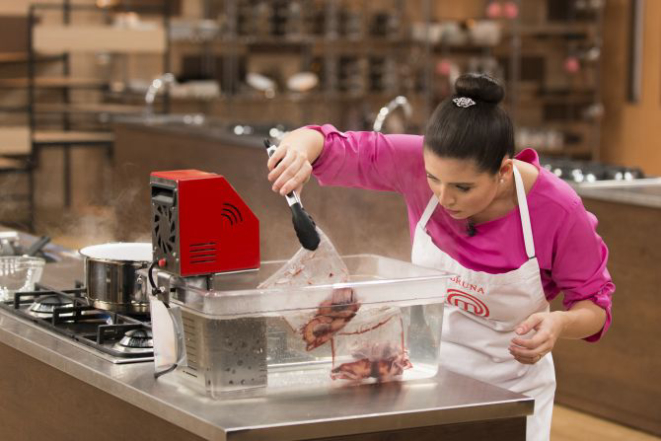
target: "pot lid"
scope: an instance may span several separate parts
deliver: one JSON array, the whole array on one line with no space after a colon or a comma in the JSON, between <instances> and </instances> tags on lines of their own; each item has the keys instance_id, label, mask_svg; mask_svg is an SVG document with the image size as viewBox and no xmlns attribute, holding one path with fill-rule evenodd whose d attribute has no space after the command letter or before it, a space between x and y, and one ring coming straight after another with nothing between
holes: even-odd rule
<instances>
[{"instance_id":1,"label":"pot lid","mask_svg":"<svg viewBox=\"0 0 661 441\"><path fill-rule=\"evenodd\" d=\"M128 243L119 242L117 243L111 243L95 245L86 247L79 250L80 254L87 257L96 259L116 261L139 261L150 262L152 259L152 243Z\"/></svg>"}]
</instances>

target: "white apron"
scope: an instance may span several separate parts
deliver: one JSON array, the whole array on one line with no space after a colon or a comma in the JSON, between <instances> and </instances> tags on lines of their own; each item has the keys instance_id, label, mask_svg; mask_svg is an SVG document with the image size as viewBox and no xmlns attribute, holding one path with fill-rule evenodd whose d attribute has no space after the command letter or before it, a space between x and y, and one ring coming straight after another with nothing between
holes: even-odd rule
<instances>
[{"instance_id":1,"label":"white apron","mask_svg":"<svg viewBox=\"0 0 661 441\"><path fill-rule=\"evenodd\" d=\"M425 230L426 225L438 204L437 198L433 196L416 227L412 250L412 262L418 265L440 269L458 275L449 281L444 314L441 350L441 366L451 370L506 389L533 397L535 401L535 413L527 419L527 441L540 441L549 439L555 389L555 370L550 352L534 365L521 364L507 351L511 341L515 336L514 328L532 314L550 310L542 286L539 266L535 254L534 244L525 190L519 171L514 167L515 182L526 250L529 260L519 268L502 274L493 274L467 269L437 247Z\"/></svg>"}]
</instances>

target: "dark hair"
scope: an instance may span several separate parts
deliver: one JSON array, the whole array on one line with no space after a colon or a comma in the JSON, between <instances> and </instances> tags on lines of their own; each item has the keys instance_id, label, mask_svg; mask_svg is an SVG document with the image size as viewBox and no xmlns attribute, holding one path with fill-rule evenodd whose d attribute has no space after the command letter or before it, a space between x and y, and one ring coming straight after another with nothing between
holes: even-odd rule
<instances>
[{"instance_id":1,"label":"dark hair","mask_svg":"<svg viewBox=\"0 0 661 441\"><path fill-rule=\"evenodd\" d=\"M425 146L438 156L460 159L474 159L480 171L487 171L493 174L497 173L505 156L512 157L514 153L514 133L512 123L507 113L498 105L504 97L504 89L497 81L486 75L478 74L464 74L455 81L455 94L441 102L432 114L424 136ZM466 100L459 101L460 98L469 98L475 102L466 106Z\"/></svg>"}]
</instances>

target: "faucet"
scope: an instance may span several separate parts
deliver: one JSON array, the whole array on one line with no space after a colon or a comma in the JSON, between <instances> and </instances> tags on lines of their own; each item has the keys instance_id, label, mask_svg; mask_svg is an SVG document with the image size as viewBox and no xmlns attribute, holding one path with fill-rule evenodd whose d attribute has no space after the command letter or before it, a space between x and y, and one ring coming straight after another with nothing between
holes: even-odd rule
<instances>
[{"instance_id":1,"label":"faucet","mask_svg":"<svg viewBox=\"0 0 661 441\"><path fill-rule=\"evenodd\" d=\"M154 114L153 109L153 104L156 96L161 89L167 84L172 84L176 83L176 77L171 73L164 73L159 77L154 79L151 83L146 93L145 98L146 109L145 110L146 115L150 116Z\"/></svg>"},{"instance_id":2,"label":"faucet","mask_svg":"<svg viewBox=\"0 0 661 441\"><path fill-rule=\"evenodd\" d=\"M391 113L397 109L401 107L403 109L406 120L410 119L412 115L412 108L407 98L400 95L395 98L389 102L383 107L379 111L373 125L373 130L377 132L381 132L384 124L386 120Z\"/></svg>"}]
</instances>

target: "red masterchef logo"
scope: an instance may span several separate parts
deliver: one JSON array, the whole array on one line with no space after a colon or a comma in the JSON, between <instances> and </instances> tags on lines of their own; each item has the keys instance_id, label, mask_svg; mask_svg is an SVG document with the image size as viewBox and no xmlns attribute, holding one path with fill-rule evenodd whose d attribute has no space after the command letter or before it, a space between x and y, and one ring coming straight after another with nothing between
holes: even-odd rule
<instances>
[{"instance_id":1,"label":"red masterchef logo","mask_svg":"<svg viewBox=\"0 0 661 441\"><path fill-rule=\"evenodd\" d=\"M489 317L489 310L485 303L471 295L461 291L453 289L448 289L447 302L465 311L484 317Z\"/></svg>"}]
</instances>

